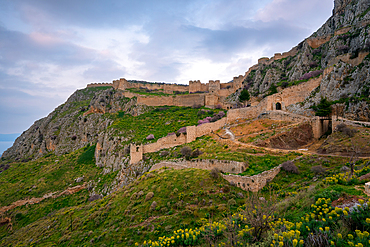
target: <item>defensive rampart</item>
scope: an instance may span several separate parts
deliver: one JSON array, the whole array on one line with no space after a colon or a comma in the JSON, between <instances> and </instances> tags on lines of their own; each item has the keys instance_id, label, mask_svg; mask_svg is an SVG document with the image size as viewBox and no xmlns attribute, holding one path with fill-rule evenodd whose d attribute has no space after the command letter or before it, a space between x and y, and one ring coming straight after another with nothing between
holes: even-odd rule
<instances>
[{"instance_id":1,"label":"defensive rampart","mask_svg":"<svg viewBox=\"0 0 370 247\"><path fill-rule=\"evenodd\" d=\"M246 164L245 164L241 162L221 160L194 160L190 161L184 160L178 160L176 161L164 161L153 165L150 171L156 170L165 167L177 169L182 169L193 168L211 170L214 168L216 168L223 172L228 173L242 173L246 168Z\"/></svg>"},{"instance_id":2,"label":"defensive rampart","mask_svg":"<svg viewBox=\"0 0 370 247\"><path fill-rule=\"evenodd\" d=\"M170 135L161 138L157 140L157 142L144 145L136 145L132 144L130 148L130 165L138 162L143 159L143 154L148 153L156 152L166 148L170 148L192 142L197 138L210 133L219 129L224 126L228 122L226 117L212 123L207 123L197 126L186 126L186 134L180 134L179 136L175 135Z\"/></svg>"},{"instance_id":3,"label":"defensive rampart","mask_svg":"<svg viewBox=\"0 0 370 247\"><path fill-rule=\"evenodd\" d=\"M87 84L87 88L101 87L105 87L108 86L113 87L113 83L89 83L91 84Z\"/></svg>"},{"instance_id":4,"label":"defensive rampart","mask_svg":"<svg viewBox=\"0 0 370 247\"><path fill-rule=\"evenodd\" d=\"M230 182L231 183L233 183L240 188L244 190L249 191L256 192L263 188L268 182L272 181L275 176L279 173L281 169L281 165L278 166L270 170L263 172L260 174L252 176L229 175L222 175L224 179Z\"/></svg>"}]
</instances>

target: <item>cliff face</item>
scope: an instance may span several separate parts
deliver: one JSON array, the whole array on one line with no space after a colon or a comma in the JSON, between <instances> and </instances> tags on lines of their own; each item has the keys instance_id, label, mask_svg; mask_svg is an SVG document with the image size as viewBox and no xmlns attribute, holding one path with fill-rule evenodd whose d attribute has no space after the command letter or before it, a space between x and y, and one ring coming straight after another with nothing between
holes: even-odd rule
<instances>
[{"instance_id":1,"label":"cliff face","mask_svg":"<svg viewBox=\"0 0 370 247\"><path fill-rule=\"evenodd\" d=\"M288 107L289 111L310 116L314 114L310 107L319 102L321 98L326 98L330 101L339 101L332 108L342 110L339 114L347 118L366 121L370 121L370 111L368 98L370 85L369 80L369 62L370 40L369 36L370 28L370 2L366 0L336 0L333 14L323 26L316 32L292 49L292 55L283 58L275 57L275 59L260 59L259 63L251 68L243 84L256 99L261 98L273 92L274 86L279 90L301 82L311 77L319 76L324 70L329 71L323 78L320 85L303 104L292 105Z\"/></svg>"},{"instance_id":2,"label":"cliff face","mask_svg":"<svg viewBox=\"0 0 370 247\"><path fill-rule=\"evenodd\" d=\"M3 153L2 158L18 160L40 157L50 152L53 152L58 155L74 151L87 145L95 143L105 135L107 127L114 121L103 113L113 113L121 110L134 115L141 113L142 107L136 106L136 100L125 98L122 93L111 88L87 88L79 90L72 94L66 102L58 107L46 117L37 121L19 137L15 141L13 146Z\"/></svg>"}]
</instances>

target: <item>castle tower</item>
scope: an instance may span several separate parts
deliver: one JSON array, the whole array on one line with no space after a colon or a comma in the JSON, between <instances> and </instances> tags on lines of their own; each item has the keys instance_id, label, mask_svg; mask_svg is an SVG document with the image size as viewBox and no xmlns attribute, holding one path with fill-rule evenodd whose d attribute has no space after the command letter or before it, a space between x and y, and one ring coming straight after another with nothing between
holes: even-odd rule
<instances>
[{"instance_id":1,"label":"castle tower","mask_svg":"<svg viewBox=\"0 0 370 247\"><path fill-rule=\"evenodd\" d=\"M216 81L210 80L209 79L208 89L209 93L216 94L219 92L220 88L220 80L214 80Z\"/></svg>"}]
</instances>

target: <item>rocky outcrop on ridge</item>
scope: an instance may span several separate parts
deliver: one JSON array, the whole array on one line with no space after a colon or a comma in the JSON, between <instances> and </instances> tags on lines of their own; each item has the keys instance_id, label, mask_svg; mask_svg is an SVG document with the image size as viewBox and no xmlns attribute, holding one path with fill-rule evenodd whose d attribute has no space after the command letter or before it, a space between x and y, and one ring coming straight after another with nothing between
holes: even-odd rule
<instances>
[{"instance_id":1,"label":"rocky outcrop on ridge","mask_svg":"<svg viewBox=\"0 0 370 247\"><path fill-rule=\"evenodd\" d=\"M253 96L260 98L272 93L275 85L278 91L291 85L298 84L312 76L317 76L327 68L330 72L323 77L320 85L303 104L289 105L288 110L294 113L310 116L315 114L309 107L319 103L322 97L337 104L346 104L340 113L343 117L355 120L369 121L370 117L369 97L370 93L370 35L370 2L366 0L336 0L333 14L323 26L316 32L292 49L289 56L281 58L261 59L258 64L251 68L243 84ZM340 105L334 105L333 110L338 109Z\"/></svg>"}]
</instances>

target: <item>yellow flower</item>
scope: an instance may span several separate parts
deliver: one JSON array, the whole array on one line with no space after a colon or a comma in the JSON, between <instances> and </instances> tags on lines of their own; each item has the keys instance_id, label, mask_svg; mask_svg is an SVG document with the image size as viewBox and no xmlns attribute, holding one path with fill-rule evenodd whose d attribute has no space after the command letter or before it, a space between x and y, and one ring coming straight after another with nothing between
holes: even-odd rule
<instances>
[{"instance_id":1,"label":"yellow flower","mask_svg":"<svg viewBox=\"0 0 370 247\"><path fill-rule=\"evenodd\" d=\"M348 238L351 239L353 239L353 235L352 234L348 234Z\"/></svg>"},{"instance_id":2,"label":"yellow flower","mask_svg":"<svg viewBox=\"0 0 370 247\"><path fill-rule=\"evenodd\" d=\"M334 245L336 244L332 241L331 240L331 245L335 246Z\"/></svg>"},{"instance_id":3,"label":"yellow flower","mask_svg":"<svg viewBox=\"0 0 370 247\"><path fill-rule=\"evenodd\" d=\"M304 243L304 240L300 240L299 243L301 245L305 244Z\"/></svg>"},{"instance_id":4,"label":"yellow flower","mask_svg":"<svg viewBox=\"0 0 370 247\"><path fill-rule=\"evenodd\" d=\"M284 243L283 242L279 242L279 246L282 247L284 246Z\"/></svg>"},{"instance_id":5,"label":"yellow flower","mask_svg":"<svg viewBox=\"0 0 370 247\"><path fill-rule=\"evenodd\" d=\"M329 227L325 227L325 231L329 231L331 229Z\"/></svg>"},{"instance_id":6,"label":"yellow flower","mask_svg":"<svg viewBox=\"0 0 370 247\"><path fill-rule=\"evenodd\" d=\"M348 241L348 245L350 246L354 246L353 242Z\"/></svg>"},{"instance_id":7,"label":"yellow flower","mask_svg":"<svg viewBox=\"0 0 370 247\"><path fill-rule=\"evenodd\" d=\"M293 241L293 247L296 247L298 243L298 241L299 240L295 239Z\"/></svg>"},{"instance_id":8,"label":"yellow flower","mask_svg":"<svg viewBox=\"0 0 370 247\"><path fill-rule=\"evenodd\" d=\"M369 223L370 225L370 218L366 218L366 223Z\"/></svg>"},{"instance_id":9,"label":"yellow flower","mask_svg":"<svg viewBox=\"0 0 370 247\"><path fill-rule=\"evenodd\" d=\"M342 239L342 234L338 233L337 235L339 239Z\"/></svg>"}]
</instances>

